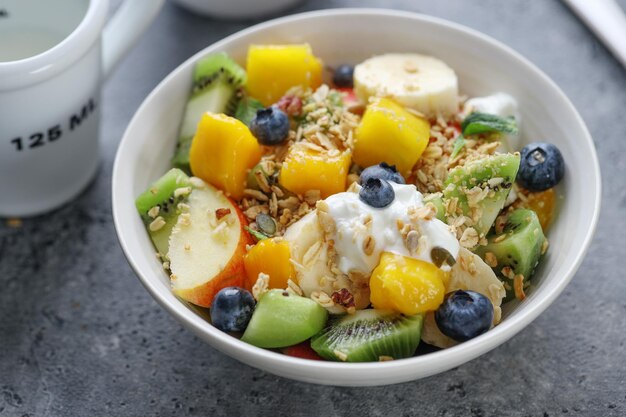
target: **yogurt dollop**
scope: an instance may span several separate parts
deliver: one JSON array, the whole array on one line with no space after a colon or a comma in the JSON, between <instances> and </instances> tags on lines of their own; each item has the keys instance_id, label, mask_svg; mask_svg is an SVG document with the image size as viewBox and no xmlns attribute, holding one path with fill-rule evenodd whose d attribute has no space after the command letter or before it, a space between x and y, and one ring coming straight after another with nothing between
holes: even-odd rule
<instances>
[{"instance_id":1,"label":"yogurt dollop","mask_svg":"<svg viewBox=\"0 0 626 417\"><path fill-rule=\"evenodd\" d=\"M433 263L430 250L437 246L446 249L456 260L459 250L459 243L447 225L434 217L426 219L415 215L416 211L425 206L422 194L412 185L391 183L395 193L394 201L385 208L375 208L359 200L358 187L356 192L345 192L332 195L325 200L328 206L328 213L335 222L334 248L337 254L337 266L342 273L356 272L369 276L378 263L382 252L389 252ZM409 251L399 225L410 224L419 234L419 244L413 251ZM449 266L444 264L441 269L448 270ZM365 241L373 238L373 242ZM369 246L373 244L373 249Z\"/></svg>"}]
</instances>

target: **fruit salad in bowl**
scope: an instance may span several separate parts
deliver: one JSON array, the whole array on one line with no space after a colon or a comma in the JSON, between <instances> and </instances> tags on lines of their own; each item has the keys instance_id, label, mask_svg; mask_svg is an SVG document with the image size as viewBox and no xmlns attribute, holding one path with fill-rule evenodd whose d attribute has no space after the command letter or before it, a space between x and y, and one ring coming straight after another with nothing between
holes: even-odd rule
<instances>
[{"instance_id":1,"label":"fruit salad in bowl","mask_svg":"<svg viewBox=\"0 0 626 417\"><path fill-rule=\"evenodd\" d=\"M501 322L503 305L514 300L520 304L533 290L533 273L547 251L549 231L562 192L555 188L565 175L563 156L556 145L528 137L522 147L523 123L515 96L504 90L480 97L464 97L455 71L437 56L415 53L386 53L373 55L359 63L330 66L306 44L250 44L245 60L238 62L223 52L209 54L198 60L170 168L137 197L136 206L175 296L202 309L214 327L252 345L307 359L349 362L389 361L415 356L420 343L444 349L480 336Z\"/></svg>"}]
</instances>

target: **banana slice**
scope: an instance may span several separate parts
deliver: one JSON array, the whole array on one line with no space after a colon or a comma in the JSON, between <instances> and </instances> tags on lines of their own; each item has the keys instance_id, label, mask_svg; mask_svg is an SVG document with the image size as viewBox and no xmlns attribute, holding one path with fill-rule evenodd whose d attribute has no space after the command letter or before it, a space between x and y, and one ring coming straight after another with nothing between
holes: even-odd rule
<instances>
[{"instance_id":1,"label":"banana slice","mask_svg":"<svg viewBox=\"0 0 626 417\"><path fill-rule=\"evenodd\" d=\"M308 214L288 228L283 237L290 245L291 258L294 262L296 273L297 283L307 297L317 296L323 293L330 296L336 291L342 288L348 289L354 298L356 310L366 308L369 304L369 287L353 281L343 274L336 274L331 271L329 259L329 246L324 240L323 233L319 225L315 211ZM337 305L330 307L326 307L330 313L336 314L345 313L345 309Z\"/></svg>"},{"instance_id":2,"label":"banana slice","mask_svg":"<svg viewBox=\"0 0 626 417\"><path fill-rule=\"evenodd\" d=\"M494 307L494 324L497 324L501 318L501 303L506 294L505 288L502 283L496 276L491 268L478 256L466 249L461 247L457 261L450 273L450 280L446 288L446 293L454 291L459 289L475 291L484 295L491 301ZM442 348L447 348L458 343L444 335L439 329L434 318L434 312L426 314L421 337L424 342Z\"/></svg>"},{"instance_id":3,"label":"banana slice","mask_svg":"<svg viewBox=\"0 0 626 417\"><path fill-rule=\"evenodd\" d=\"M459 108L458 87L458 81L455 72L442 61L428 55L408 54L386 54L373 57L356 66L354 72L354 84L355 92L360 99L367 103L370 96L391 98L403 105L422 113L428 117L434 117L439 113L449 115L457 112Z\"/></svg>"}]
</instances>

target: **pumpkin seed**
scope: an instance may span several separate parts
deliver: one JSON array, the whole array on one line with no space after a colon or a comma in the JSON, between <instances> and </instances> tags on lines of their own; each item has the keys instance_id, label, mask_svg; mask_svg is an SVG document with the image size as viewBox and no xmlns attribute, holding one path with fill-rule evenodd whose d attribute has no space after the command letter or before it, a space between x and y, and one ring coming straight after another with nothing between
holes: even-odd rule
<instances>
[{"instance_id":1,"label":"pumpkin seed","mask_svg":"<svg viewBox=\"0 0 626 417\"><path fill-rule=\"evenodd\" d=\"M434 247L431 251L431 257L434 263L437 267L441 267L445 263L450 266L453 266L456 262L455 258L451 255L449 251L441 247Z\"/></svg>"},{"instance_id":2,"label":"pumpkin seed","mask_svg":"<svg viewBox=\"0 0 626 417\"><path fill-rule=\"evenodd\" d=\"M260 231L265 234L269 236L273 236L276 232L276 224L272 217L264 213L260 213L256 216L255 221Z\"/></svg>"}]
</instances>

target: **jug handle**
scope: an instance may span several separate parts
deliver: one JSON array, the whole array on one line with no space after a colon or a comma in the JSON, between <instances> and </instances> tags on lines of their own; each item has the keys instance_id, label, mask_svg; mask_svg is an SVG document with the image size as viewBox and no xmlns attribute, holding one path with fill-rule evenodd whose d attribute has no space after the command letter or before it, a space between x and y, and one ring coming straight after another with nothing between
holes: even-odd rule
<instances>
[{"instance_id":1,"label":"jug handle","mask_svg":"<svg viewBox=\"0 0 626 417\"><path fill-rule=\"evenodd\" d=\"M157 15L165 0L125 0L115 14L108 23L104 29L102 37L103 63L103 74L105 79L108 77L119 62L129 51L149 25Z\"/></svg>"}]
</instances>

